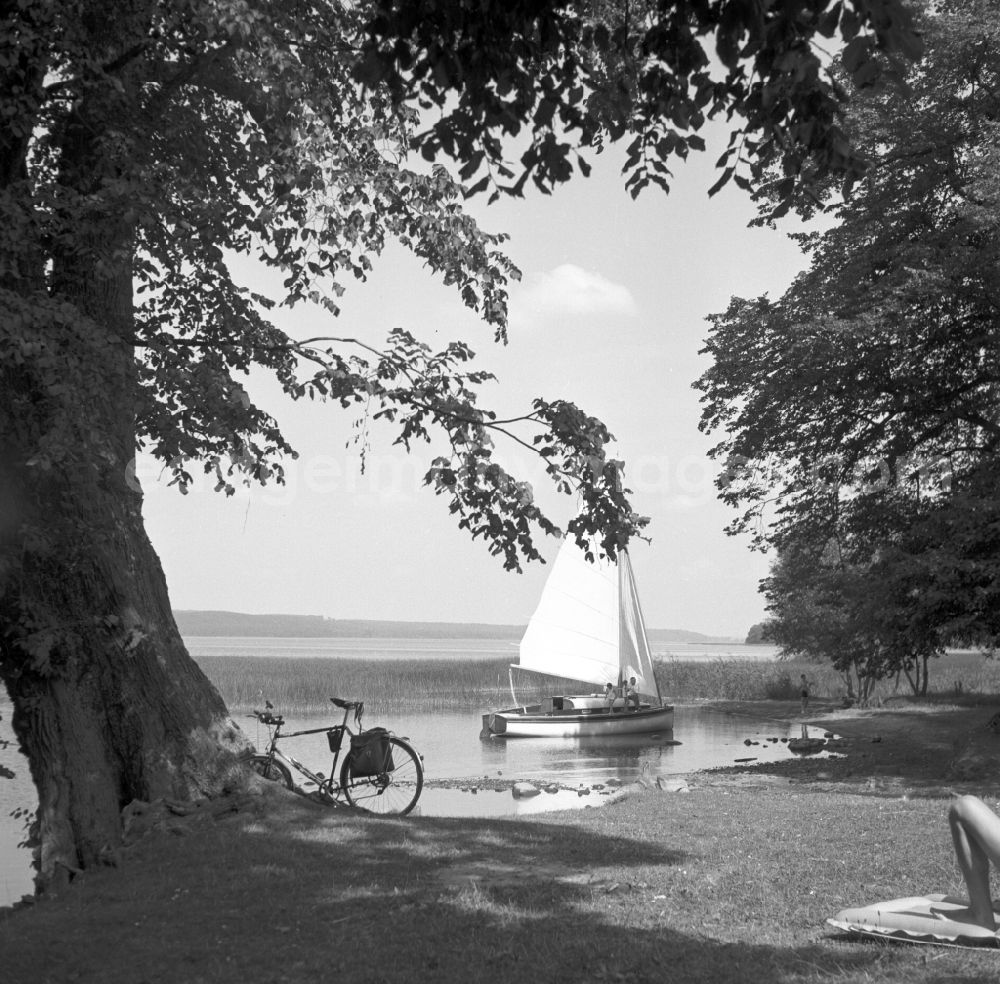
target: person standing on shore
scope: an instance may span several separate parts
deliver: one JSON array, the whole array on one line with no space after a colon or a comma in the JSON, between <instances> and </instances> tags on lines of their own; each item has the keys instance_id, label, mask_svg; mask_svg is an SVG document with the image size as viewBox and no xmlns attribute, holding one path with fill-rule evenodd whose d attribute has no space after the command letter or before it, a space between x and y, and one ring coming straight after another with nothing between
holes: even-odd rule
<instances>
[{"instance_id":1,"label":"person standing on shore","mask_svg":"<svg viewBox=\"0 0 1000 984\"><path fill-rule=\"evenodd\" d=\"M800 675L800 685L801 713L804 715L807 711L809 700L809 687L806 675L804 673Z\"/></svg>"}]
</instances>

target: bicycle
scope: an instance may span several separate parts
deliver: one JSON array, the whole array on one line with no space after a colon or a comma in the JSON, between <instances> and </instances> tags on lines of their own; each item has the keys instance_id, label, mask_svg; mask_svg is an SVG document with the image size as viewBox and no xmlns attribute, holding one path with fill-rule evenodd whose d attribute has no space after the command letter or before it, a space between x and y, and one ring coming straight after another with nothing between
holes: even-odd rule
<instances>
[{"instance_id":1,"label":"bicycle","mask_svg":"<svg viewBox=\"0 0 1000 984\"><path fill-rule=\"evenodd\" d=\"M252 716L268 728L269 740L266 752L256 753L251 758L252 767L263 778L281 783L291 791L296 789L292 776L292 769L307 778L307 785L317 786L308 794L334 806L342 795L349 804L371 813L405 815L414 808L422 791L423 771L421 757L407 741L382 728L363 729L362 722L364 703L331 697L331 702L345 712L342 724L283 733L284 717L272 713L269 702L265 711L254 710ZM278 742L283 739L326 732L333 757L329 776L314 772L278 748ZM337 769L345 734L351 739L338 776ZM353 710L355 731L347 724Z\"/></svg>"}]
</instances>

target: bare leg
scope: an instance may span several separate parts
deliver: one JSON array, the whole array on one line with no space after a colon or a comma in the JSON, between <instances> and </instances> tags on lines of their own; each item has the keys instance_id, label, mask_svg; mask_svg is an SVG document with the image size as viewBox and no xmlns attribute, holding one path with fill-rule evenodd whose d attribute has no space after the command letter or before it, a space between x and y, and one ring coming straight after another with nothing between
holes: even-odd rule
<instances>
[{"instance_id":1,"label":"bare leg","mask_svg":"<svg viewBox=\"0 0 1000 984\"><path fill-rule=\"evenodd\" d=\"M957 860L968 890L971 914L976 924L996 930L990 891L989 864L991 860L1000 868L1000 818L977 797L967 795L958 798L951 806L948 814Z\"/></svg>"}]
</instances>

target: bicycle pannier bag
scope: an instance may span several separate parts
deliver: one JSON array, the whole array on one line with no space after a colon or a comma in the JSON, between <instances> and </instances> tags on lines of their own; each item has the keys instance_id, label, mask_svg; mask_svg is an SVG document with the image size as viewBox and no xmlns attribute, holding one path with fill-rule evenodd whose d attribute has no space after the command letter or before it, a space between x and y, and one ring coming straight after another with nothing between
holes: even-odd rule
<instances>
[{"instance_id":1,"label":"bicycle pannier bag","mask_svg":"<svg viewBox=\"0 0 1000 984\"><path fill-rule=\"evenodd\" d=\"M375 727L357 735L353 735L351 739L352 773L356 776L370 776L392 771L394 767L388 733L385 728Z\"/></svg>"}]
</instances>

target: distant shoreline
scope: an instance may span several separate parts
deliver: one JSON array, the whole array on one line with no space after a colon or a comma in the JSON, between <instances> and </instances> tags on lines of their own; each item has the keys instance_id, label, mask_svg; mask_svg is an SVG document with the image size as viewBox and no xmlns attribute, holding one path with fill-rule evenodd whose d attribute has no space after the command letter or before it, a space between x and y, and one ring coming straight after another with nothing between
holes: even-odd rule
<instances>
[{"instance_id":1,"label":"distant shoreline","mask_svg":"<svg viewBox=\"0 0 1000 984\"><path fill-rule=\"evenodd\" d=\"M317 616L274 614L257 614L204 610L178 610L173 613L182 637L203 636L313 638L408 638L520 640L526 628L522 625L375 620L333 619ZM714 637L683 629L647 629L650 641L704 644L739 644L742 640Z\"/></svg>"}]
</instances>

